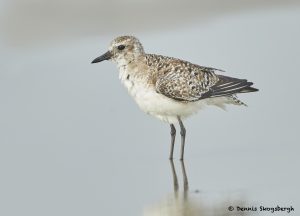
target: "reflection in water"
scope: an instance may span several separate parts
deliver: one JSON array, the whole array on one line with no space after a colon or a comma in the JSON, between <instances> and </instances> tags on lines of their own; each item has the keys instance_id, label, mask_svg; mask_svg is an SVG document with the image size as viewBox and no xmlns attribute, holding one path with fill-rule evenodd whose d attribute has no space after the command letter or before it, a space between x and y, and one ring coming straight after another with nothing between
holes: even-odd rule
<instances>
[{"instance_id":1,"label":"reflection in water","mask_svg":"<svg viewBox=\"0 0 300 216\"><path fill-rule=\"evenodd\" d=\"M180 161L182 177L183 177L183 191L180 191L177 174L173 160L170 160L171 169L172 173L174 193L158 203L144 210L144 216L233 216L250 215L246 213L248 212L234 210L230 211L228 210L229 206L246 206L246 203L242 201L242 199L234 197L234 194L229 195L227 194L220 197L220 195L215 196L211 197L198 191L189 192L189 184L184 162Z\"/></svg>"}]
</instances>

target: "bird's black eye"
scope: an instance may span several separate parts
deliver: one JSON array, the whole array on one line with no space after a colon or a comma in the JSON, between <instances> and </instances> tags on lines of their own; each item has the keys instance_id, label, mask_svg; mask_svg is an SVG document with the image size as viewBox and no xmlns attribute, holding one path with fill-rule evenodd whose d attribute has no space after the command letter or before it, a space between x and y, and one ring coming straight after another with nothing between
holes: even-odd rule
<instances>
[{"instance_id":1,"label":"bird's black eye","mask_svg":"<svg viewBox=\"0 0 300 216\"><path fill-rule=\"evenodd\" d=\"M118 48L118 50L122 50L126 47L124 45L120 45L116 48Z\"/></svg>"}]
</instances>

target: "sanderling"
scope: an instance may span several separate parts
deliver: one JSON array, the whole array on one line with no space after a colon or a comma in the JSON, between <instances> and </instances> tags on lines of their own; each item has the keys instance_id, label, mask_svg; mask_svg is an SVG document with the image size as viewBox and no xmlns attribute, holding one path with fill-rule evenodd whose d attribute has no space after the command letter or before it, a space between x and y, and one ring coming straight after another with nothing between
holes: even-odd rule
<instances>
[{"instance_id":1,"label":"sanderling","mask_svg":"<svg viewBox=\"0 0 300 216\"><path fill-rule=\"evenodd\" d=\"M173 154L176 131L174 124L178 122L180 127L181 141L180 161L184 159L184 151L186 130L181 120L195 113L201 108L206 105L215 105L223 108L227 104L246 105L236 97L236 93L245 93L258 91L258 89L251 87L253 83L249 82L245 79L239 79L217 74L215 72L223 72L222 70L210 67L200 66L180 59L153 54L146 54L141 43L136 37L130 36L121 36L114 39L111 43L107 52L93 60L92 63L97 63L106 60L112 60L116 63L119 70L119 78L138 105L143 111L169 124L171 128L171 145L169 158L173 159Z\"/></svg>"}]
</instances>

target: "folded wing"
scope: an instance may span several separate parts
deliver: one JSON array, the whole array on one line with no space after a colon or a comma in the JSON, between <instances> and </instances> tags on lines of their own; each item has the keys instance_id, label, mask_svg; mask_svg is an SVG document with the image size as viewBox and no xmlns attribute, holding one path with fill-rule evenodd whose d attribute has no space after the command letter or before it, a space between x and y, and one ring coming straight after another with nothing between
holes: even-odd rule
<instances>
[{"instance_id":1,"label":"folded wing","mask_svg":"<svg viewBox=\"0 0 300 216\"><path fill-rule=\"evenodd\" d=\"M252 87L253 83L249 82L245 79L239 79L215 74L215 71L221 71L213 68L203 67L186 62L173 61L169 67L164 69L160 74L157 80L156 85L156 91L166 96L175 100L182 101L196 101L201 99L234 95L238 93L244 93L257 91L259 90Z\"/></svg>"}]
</instances>

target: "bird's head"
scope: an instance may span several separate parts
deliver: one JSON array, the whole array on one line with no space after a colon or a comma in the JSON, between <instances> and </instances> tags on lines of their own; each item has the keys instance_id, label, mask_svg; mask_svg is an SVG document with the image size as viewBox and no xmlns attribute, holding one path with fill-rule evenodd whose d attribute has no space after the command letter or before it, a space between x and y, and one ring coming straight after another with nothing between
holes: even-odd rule
<instances>
[{"instance_id":1,"label":"bird's head","mask_svg":"<svg viewBox=\"0 0 300 216\"><path fill-rule=\"evenodd\" d=\"M115 61L118 65L123 65L131 62L138 58L139 56L144 54L143 46L142 45L137 38L136 38L132 36L122 36L115 38L110 44L108 51L102 55L93 60L92 63L97 63L106 60L111 60Z\"/></svg>"}]
</instances>

